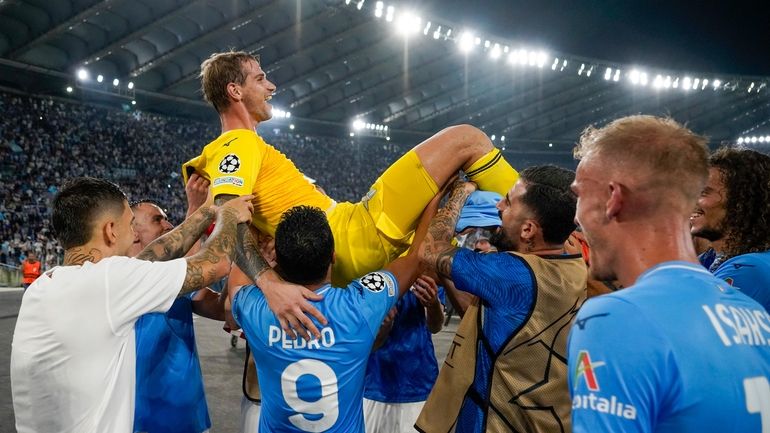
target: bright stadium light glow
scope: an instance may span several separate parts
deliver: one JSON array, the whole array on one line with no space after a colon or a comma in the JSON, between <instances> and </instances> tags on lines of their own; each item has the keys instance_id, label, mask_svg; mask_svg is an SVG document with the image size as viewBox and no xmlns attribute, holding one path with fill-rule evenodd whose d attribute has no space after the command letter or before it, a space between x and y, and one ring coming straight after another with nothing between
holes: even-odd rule
<instances>
[{"instance_id":1,"label":"bright stadium light glow","mask_svg":"<svg viewBox=\"0 0 770 433\"><path fill-rule=\"evenodd\" d=\"M620 69L616 69L614 74L613 79L614 82L618 82L620 79L621 70Z\"/></svg>"},{"instance_id":2,"label":"bright stadium light glow","mask_svg":"<svg viewBox=\"0 0 770 433\"><path fill-rule=\"evenodd\" d=\"M395 9L393 6L388 6L386 10L386 21L389 22L393 21Z\"/></svg>"},{"instance_id":3,"label":"bright stadium light glow","mask_svg":"<svg viewBox=\"0 0 770 433\"><path fill-rule=\"evenodd\" d=\"M499 58L501 54L501 50L499 44L496 43L493 47L490 52L490 57L494 60L498 59Z\"/></svg>"},{"instance_id":4,"label":"bright stadium light glow","mask_svg":"<svg viewBox=\"0 0 770 433\"><path fill-rule=\"evenodd\" d=\"M356 6L358 10L361 10L365 2L365 0L360 0L357 4L357 6Z\"/></svg>"},{"instance_id":5,"label":"bright stadium light glow","mask_svg":"<svg viewBox=\"0 0 770 433\"><path fill-rule=\"evenodd\" d=\"M639 84L640 79L639 74L640 76L639 71L635 70L632 70L629 75L629 79L633 85L635 85Z\"/></svg>"},{"instance_id":6,"label":"bright stadium light glow","mask_svg":"<svg viewBox=\"0 0 770 433\"><path fill-rule=\"evenodd\" d=\"M701 90L703 90L708 86L709 80L707 79L703 79L702 81L702 85Z\"/></svg>"},{"instance_id":7,"label":"bright stadium light glow","mask_svg":"<svg viewBox=\"0 0 770 433\"><path fill-rule=\"evenodd\" d=\"M66 92L68 93L72 93L73 92L73 88L71 86L67 86L66 88Z\"/></svg>"},{"instance_id":8,"label":"bright stadium light glow","mask_svg":"<svg viewBox=\"0 0 770 433\"><path fill-rule=\"evenodd\" d=\"M559 58L555 58L553 64L552 62L551 69L555 71L559 63Z\"/></svg>"},{"instance_id":9,"label":"bright stadium light glow","mask_svg":"<svg viewBox=\"0 0 770 433\"><path fill-rule=\"evenodd\" d=\"M492 141L495 141L496 137L496 135L494 134L490 137Z\"/></svg>"},{"instance_id":10,"label":"bright stadium light glow","mask_svg":"<svg viewBox=\"0 0 770 433\"><path fill-rule=\"evenodd\" d=\"M353 137L356 135L352 132L350 132L349 136L352 137Z\"/></svg>"},{"instance_id":11,"label":"bright stadium light glow","mask_svg":"<svg viewBox=\"0 0 770 433\"><path fill-rule=\"evenodd\" d=\"M679 86L679 79L680 78L676 77L673 82L672 85L673 88L678 88Z\"/></svg>"},{"instance_id":12,"label":"bright stadium light glow","mask_svg":"<svg viewBox=\"0 0 770 433\"><path fill-rule=\"evenodd\" d=\"M529 66L535 66L537 63L537 53L533 51L529 51L531 52L528 52L528 60Z\"/></svg>"},{"instance_id":13,"label":"bright stadium light glow","mask_svg":"<svg viewBox=\"0 0 770 433\"><path fill-rule=\"evenodd\" d=\"M605 71L604 78L606 80L610 80L612 76L612 68L608 67Z\"/></svg>"},{"instance_id":14,"label":"bright stadium light glow","mask_svg":"<svg viewBox=\"0 0 770 433\"><path fill-rule=\"evenodd\" d=\"M294 124L290 124L289 126L290 130L294 130L295 129L295 125Z\"/></svg>"},{"instance_id":15,"label":"bright stadium light glow","mask_svg":"<svg viewBox=\"0 0 770 433\"><path fill-rule=\"evenodd\" d=\"M721 85L721 81L718 79L717 79L713 81L713 86L714 90L718 89L720 86Z\"/></svg>"},{"instance_id":16,"label":"bright stadium light glow","mask_svg":"<svg viewBox=\"0 0 770 433\"><path fill-rule=\"evenodd\" d=\"M131 103L132 105L136 105L136 101L134 100L132 100Z\"/></svg>"},{"instance_id":17,"label":"bright stadium light glow","mask_svg":"<svg viewBox=\"0 0 770 433\"><path fill-rule=\"evenodd\" d=\"M757 137L751 137L751 141L752 143L756 143L758 141Z\"/></svg>"},{"instance_id":18,"label":"bright stadium light glow","mask_svg":"<svg viewBox=\"0 0 770 433\"><path fill-rule=\"evenodd\" d=\"M738 144L742 144L744 143L744 139L745 138L742 137L738 138L737 142Z\"/></svg>"},{"instance_id":19,"label":"bright stadium light glow","mask_svg":"<svg viewBox=\"0 0 770 433\"><path fill-rule=\"evenodd\" d=\"M504 142L505 140L505 136L503 136L505 135L501 136L501 142Z\"/></svg>"},{"instance_id":20,"label":"bright stadium light glow","mask_svg":"<svg viewBox=\"0 0 770 433\"><path fill-rule=\"evenodd\" d=\"M687 76L685 76L682 81L682 88L685 90L690 90L692 82L691 78Z\"/></svg>"},{"instance_id":21,"label":"bright stadium light glow","mask_svg":"<svg viewBox=\"0 0 770 433\"><path fill-rule=\"evenodd\" d=\"M641 72L639 75L640 83L642 86L646 86L648 83L648 78L646 73L645 72Z\"/></svg>"},{"instance_id":22,"label":"bright stadium light glow","mask_svg":"<svg viewBox=\"0 0 770 433\"><path fill-rule=\"evenodd\" d=\"M401 14L396 21L396 26L397 32L407 37L419 31L421 26L421 18L409 12L404 12L406 13Z\"/></svg>"},{"instance_id":23,"label":"bright stadium light glow","mask_svg":"<svg viewBox=\"0 0 770 433\"><path fill-rule=\"evenodd\" d=\"M475 37L474 41L476 45L480 45L481 44L481 40L480 37Z\"/></svg>"},{"instance_id":24,"label":"bright stadium light glow","mask_svg":"<svg viewBox=\"0 0 770 433\"><path fill-rule=\"evenodd\" d=\"M118 86L120 82L119 79L115 78L112 83L113 85L113 86L117 87Z\"/></svg>"},{"instance_id":25,"label":"bright stadium light glow","mask_svg":"<svg viewBox=\"0 0 770 433\"><path fill-rule=\"evenodd\" d=\"M667 75L664 81L664 87L668 89L669 87L670 89L672 81L670 75Z\"/></svg>"},{"instance_id":26,"label":"bright stadium light glow","mask_svg":"<svg viewBox=\"0 0 770 433\"><path fill-rule=\"evenodd\" d=\"M382 9L376 9L374 15L375 13L375 17L380 18L382 17L383 13Z\"/></svg>"},{"instance_id":27,"label":"bright stadium light glow","mask_svg":"<svg viewBox=\"0 0 770 433\"><path fill-rule=\"evenodd\" d=\"M375 17L379 18L382 17L383 13L384 3L381 1L377 1L375 4Z\"/></svg>"},{"instance_id":28,"label":"bright stadium light glow","mask_svg":"<svg viewBox=\"0 0 770 433\"><path fill-rule=\"evenodd\" d=\"M102 83L104 79L103 75L99 74L97 77L97 81L98 83Z\"/></svg>"},{"instance_id":29,"label":"bright stadium light glow","mask_svg":"<svg viewBox=\"0 0 770 433\"><path fill-rule=\"evenodd\" d=\"M432 23L429 20L426 24L425 29L424 27L423 33L424 35L428 35Z\"/></svg>"},{"instance_id":30,"label":"bright stadium light glow","mask_svg":"<svg viewBox=\"0 0 770 433\"><path fill-rule=\"evenodd\" d=\"M758 142L763 143L765 142L765 138L764 136L760 136L758 139Z\"/></svg>"},{"instance_id":31,"label":"bright stadium light glow","mask_svg":"<svg viewBox=\"0 0 770 433\"><path fill-rule=\"evenodd\" d=\"M537 64L538 68L542 68L545 64L546 63L548 58L548 54L546 52L540 51L537 54Z\"/></svg>"},{"instance_id":32,"label":"bright stadium light glow","mask_svg":"<svg viewBox=\"0 0 770 433\"><path fill-rule=\"evenodd\" d=\"M484 44L484 47L488 49L491 45L491 41L487 40L486 40Z\"/></svg>"},{"instance_id":33,"label":"bright stadium light glow","mask_svg":"<svg viewBox=\"0 0 770 433\"><path fill-rule=\"evenodd\" d=\"M77 78L81 81L87 81L89 77L89 75L88 71L84 68L80 68L77 72Z\"/></svg>"},{"instance_id":34,"label":"bright stadium light glow","mask_svg":"<svg viewBox=\"0 0 770 433\"><path fill-rule=\"evenodd\" d=\"M132 89L134 88L134 84L133 82L129 82L127 86L129 88L127 89Z\"/></svg>"},{"instance_id":35,"label":"bright stadium light glow","mask_svg":"<svg viewBox=\"0 0 770 433\"><path fill-rule=\"evenodd\" d=\"M357 131L363 129L365 126L365 122L364 122L360 119L355 119L352 124L353 129Z\"/></svg>"},{"instance_id":36,"label":"bright stadium light glow","mask_svg":"<svg viewBox=\"0 0 770 433\"><path fill-rule=\"evenodd\" d=\"M658 74L653 81L653 87L657 89L661 88L663 85L663 80L662 76Z\"/></svg>"},{"instance_id":37,"label":"bright stadium light glow","mask_svg":"<svg viewBox=\"0 0 770 433\"><path fill-rule=\"evenodd\" d=\"M465 53L469 53L473 48L473 41L474 37L472 33L466 31L462 33L460 37L458 42L458 46L461 51Z\"/></svg>"},{"instance_id":38,"label":"bright stadium light glow","mask_svg":"<svg viewBox=\"0 0 770 433\"><path fill-rule=\"evenodd\" d=\"M700 84L700 80L699 78L695 78L692 84L692 89L694 90L698 88Z\"/></svg>"}]
</instances>

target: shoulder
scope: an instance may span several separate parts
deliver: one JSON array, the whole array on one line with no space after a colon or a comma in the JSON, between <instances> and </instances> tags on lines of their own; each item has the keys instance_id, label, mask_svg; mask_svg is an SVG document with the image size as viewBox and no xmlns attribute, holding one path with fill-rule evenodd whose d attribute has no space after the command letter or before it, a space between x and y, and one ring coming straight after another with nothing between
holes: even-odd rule
<instances>
[{"instance_id":1,"label":"shoulder","mask_svg":"<svg viewBox=\"0 0 770 433\"><path fill-rule=\"evenodd\" d=\"M349 284L348 288L362 292L365 290L376 294L384 291L390 296L394 296L398 289L397 285L397 281L395 277L391 272L383 270L371 272L354 281Z\"/></svg>"}]
</instances>

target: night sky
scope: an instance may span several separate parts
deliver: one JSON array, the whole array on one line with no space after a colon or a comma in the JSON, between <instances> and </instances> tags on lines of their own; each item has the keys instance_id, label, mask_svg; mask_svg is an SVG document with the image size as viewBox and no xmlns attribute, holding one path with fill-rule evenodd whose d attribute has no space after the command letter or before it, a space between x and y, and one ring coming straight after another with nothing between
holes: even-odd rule
<instances>
[{"instance_id":1,"label":"night sky","mask_svg":"<svg viewBox=\"0 0 770 433\"><path fill-rule=\"evenodd\" d=\"M635 65L696 72L729 73L752 75L770 75L770 2L765 0L753 2L713 1L633 1L493 0L418 0L400 2L400 9L410 5L427 18L435 17L466 26L484 35L495 36L508 40L518 40L559 52Z\"/></svg>"}]
</instances>

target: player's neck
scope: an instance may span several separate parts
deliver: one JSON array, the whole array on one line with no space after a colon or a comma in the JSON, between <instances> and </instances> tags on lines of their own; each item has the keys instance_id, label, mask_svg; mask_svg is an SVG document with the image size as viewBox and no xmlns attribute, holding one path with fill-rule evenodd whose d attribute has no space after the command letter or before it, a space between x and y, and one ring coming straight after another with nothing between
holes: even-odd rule
<instances>
[{"instance_id":1,"label":"player's neck","mask_svg":"<svg viewBox=\"0 0 770 433\"><path fill-rule=\"evenodd\" d=\"M96 263L105 258L112 256L113 254L109 252L106 252L106 248L90 243L65 250L63 262L63 266L74 266L81 265L86 262Z\"/></svg>"},{"instance_id":2,"label":"player's neck","mask_svg":"<svg viewBox=\"0 0 770 433\"><path fill-rule=\"evenodd\" d=\"M688 227L675 224L668 226L657 224L652 224L631 229L619 235L616 244L625 246L615 251L614 260L617 279L623 287L628 287L634 284L640 275L649 269L659 264L671 261L682 261L699 264Z\"/></svg>"},{"instance_id":3,"label":"player's neck","mask_svg":"<svg viewBox=\"0 0 770 433\"><path fill-rule=\"evenodd\" d=\"M724 252L725 244L727 239L723 237L724 238L714 241L710 242L710 245L713 250L718 254L719 254Z\"/></svg>"},{"instance_id":4,"label":"player's neck","mask_svg":"<svg viewBox=\"0 0 770 433\"><path fill-rule=\"evenodd\" d=\"M330 284L330 280L329 282L328 280L321 283L306 285L303 286L307 288L307 289L314 292Z\"/></svg>"},{"instance_id":5,"label":"player's neck","mask_svg":"<svg viewBox=\"0 0 770 433\"><path fill-rule=\"evenodd\" d=\"M233 130L240 129L255 130L259 122L255 122L246 110L242 105L233 105L227 109L227 110L220 114L220 119L223 133Z\"/></svg>"}]
</instances>

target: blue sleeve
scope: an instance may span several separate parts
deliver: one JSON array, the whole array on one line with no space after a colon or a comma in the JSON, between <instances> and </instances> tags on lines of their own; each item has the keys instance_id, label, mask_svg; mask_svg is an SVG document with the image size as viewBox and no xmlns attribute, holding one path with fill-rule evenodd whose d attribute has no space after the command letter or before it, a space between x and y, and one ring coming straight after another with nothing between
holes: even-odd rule
<instances>
[{"instance_id":1,"label":"blue sleeve","mask_svg":"<svg viewBox=\"0 0 770 433\"><path fill-rule=\"evenodd\" d=\"M231 308L233 316L237 324L243 328L245 323L242 323L242 319L255 309L259 297L262 296L261 291L254 285L249 285L247 286L243 286L233 298Z\"/></svg>"},{"instance_id":2,"label":"blue sleeve","mask_svg":"<svg viewBox=\"0 0 770 433\"><path fill-rule=\"evenodd\" d=\"M376 336L384 318L389 310L395 305L399 298L398 296L399 290L397 281L393 274L384 270L366 274L362 278L351 283L348 288L357 298L361 314L373 336Z\"/></svg>"},{"instance_id":3,"label":"blue sleeve","mask_svg":"<svg viewBox=\"0 0 770 433\"><path fill-rule=\"evenodd\" d=\"M454 256L452 267L452 279L457 289L470 293L489 303L502 302L509 305L513 297L530 296L535 285L534 275L527 264L520 257L505 253L480 253L465 249L458 249Z\"/></svg>"},{"instance_id":4,"label":"blue sleeve","mask_svg":"<svg viewBox=\"0 0 770 433\"><path fill-rule=\"evenodd\" d=\"M682 391L676 364L668 341L654 324L631 302L608 295L588 300L579 311L570 333L568 345L569 387L572 400L572 424L574 433L603 432L655 432L655 423L661 413L675 411L675 396Z\"/></svg>"}]
</instances>

